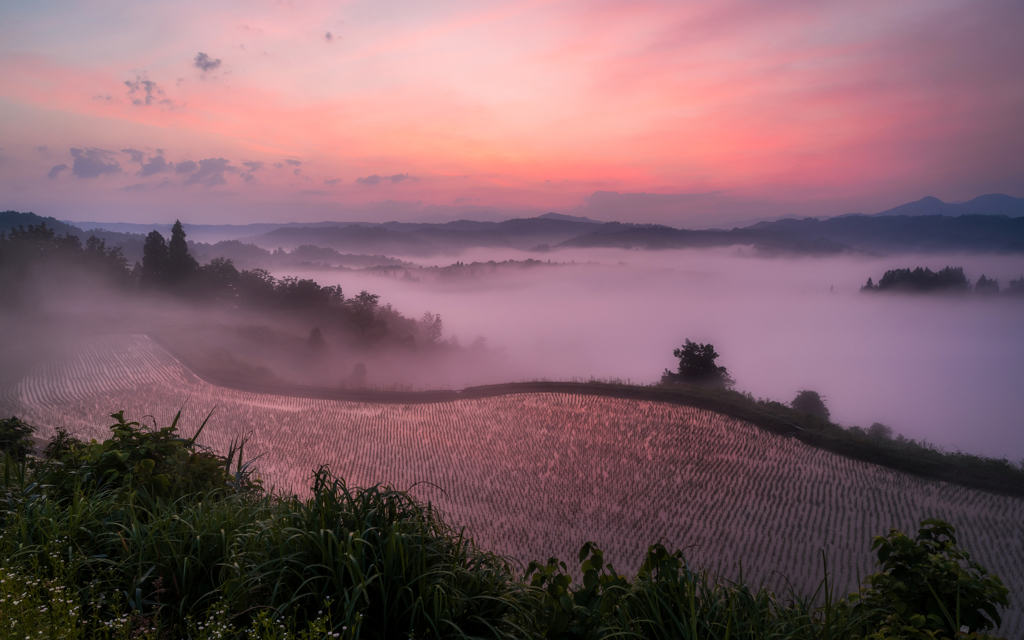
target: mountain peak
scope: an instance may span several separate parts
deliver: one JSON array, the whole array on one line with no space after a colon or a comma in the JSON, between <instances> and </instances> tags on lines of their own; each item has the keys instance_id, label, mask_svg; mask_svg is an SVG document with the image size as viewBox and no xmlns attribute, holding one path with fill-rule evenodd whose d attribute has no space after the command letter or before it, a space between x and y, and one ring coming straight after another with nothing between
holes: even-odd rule
<instances>
[{"instance_id":1,"label":"mountain peak","mask_svg":"<svg viewBox=\"0 0 1024 640\"><path fill-rule=\"evenodd\" d=\"M585 217L562 214L554 212L550 212L536 217L536 218L545 219L578 222L584 223L605 224L602 222Z\"/></svg>"}]
</instances>

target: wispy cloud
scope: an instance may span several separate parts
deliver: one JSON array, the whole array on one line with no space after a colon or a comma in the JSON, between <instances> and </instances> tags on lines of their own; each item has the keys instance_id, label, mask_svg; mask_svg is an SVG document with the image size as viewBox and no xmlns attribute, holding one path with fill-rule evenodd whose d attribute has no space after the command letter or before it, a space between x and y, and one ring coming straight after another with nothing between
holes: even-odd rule
<instances>
[{"instance_id":1,"label":"wispy cloud","mask_svg":"<svg viewBox=\"0 0 1024 640\"><path fill-rule=\"evenodd\" d=\"M70 152L74 159L71 173L79 178L96 178L100 176L122 173L122 168L114 157L114 153L106 150L94 148L83 149L71 148Z\"/></svg>"},{"instance_id":2,"label":"wispy cloud","mask_svg":"<svg viewBox=\"0 0 1024 640\"><path fill-rule=\"evenodd\" d=\"M360 177L356 179L356 183L371 186L376 185L384 181L389 181L393 183L401 182L405 180L414 179L407 173L402 173L389 176L380 176L376 174L364 177Z\"/></svg>"},{"instance_id":3,"label":"wispy cloud","mask_svg":"<svg viewBox=\"0 0 1024 640\"><path fill-rule=\"evenodd\" d=\"M224 158L211 158L200 160L198 164L198 170L189 177L184 184L201 184L208 188L224 184L226 184L226 180L223 175L227 172L234 171L236 168L230 165L229 161Z\"/></svg>"},{"instance_id":4,"label":"wispy cloud","mask_svg":"<svg viewBox=\"0 0 1024 640\"><path fill-rule=\"evenodd\" d=\"M177 163L176 162L175 169L176 174L189 174L195 172L198 168L199 165L195 162L190 160L184 160Z\"/></svg>"},{"instance_id":5,"label":"wispy cloud","mask_svg":"<svg viewBox=\"0 0 1024 640\"><path fill-rule=\"evenodd\" d=\"M221 66L222 62L220 59L213 59L207 54L203 52L199 52L195 57L193 61L193 66L199 69L205 73L211 71L215 70Z\"/></svg>"},{"instance_id":6,"label":"wispy cloud","mask_svg":"<svg viewBox=\"0 0 1024 640\"><path fill-rule=\"evenodd\" d=\"M124 81L124 85L128 88L128 95L135 106L149 106L153 104L158 104L164 106L172 106L173 102L167 97L163 89L155 82L141 76L136 76L135 80Z\"/></svg>"},{"instance_id":7,"label":"wispy cloud","mask_svg":"<svg viewBox=\"0 0 1024 640\"><path fill-rule=\"evenodd\" d=\"M51 168L46 176L50 179L56 179L61 172L69 169L68 165L62 163Z\"/></svg>"},{"instance_id":8,"label":"wispy cloud","mask_svg":"<svg viewBox=\"0 0 1024 640\"><path fill-rule=\"evenodd\" d=\"M148 177L162 172L171 171L174 167L174 165L166 160L162 155L157 155L152 157L142 165L142 167L138 175L141 177Z\"/></svg>"},{"instance_id":9,"label":"wispy cloud","mask_svg":"<svg viewBox=\"0 0 1024 640\"><path fill-rule=\"evenodd\" d=\"M141 151L134 149L128 148L126 149L122 149L121 152L130 156L131 162L136 163L141 165L144 161L145 153Z\"/></svg>"}]
</instances>

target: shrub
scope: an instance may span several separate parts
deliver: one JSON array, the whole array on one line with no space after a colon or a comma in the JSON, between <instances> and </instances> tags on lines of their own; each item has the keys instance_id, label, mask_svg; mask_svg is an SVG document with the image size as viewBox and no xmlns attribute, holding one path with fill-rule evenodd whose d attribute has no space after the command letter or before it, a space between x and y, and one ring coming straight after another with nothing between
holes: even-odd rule
<instances>
[{"instance_id":1,"label":"shrub","mask_svg":"<svg viewBox=\"0 0 1024 640\"><path fill-rule=\"evenodd\" d=\"M24 461L28 453L32 451L34 443L30 436L35 432L35 427L27 424L15 417L8 419L0 420L0 451L19 462Z\"/></svg>"},{"instance_id":2,"label":"shrub","mask_svg":"<svg viewBox=\"0 0 1024 640\"><path fill-rule=\"evenodd\" d=\"M824 400L817 392L806 390L801 390L791 404L794 409L808 415L820 418L826 421L830 419L830 413L825 405Z\"/></svg>"},{"instance_id":3,"label":"shrub","mask_svg":"<svg viewBox=\"0 0 1024 640\"><path fill-rule=\"evenodd\" d=\"M45 449L47 460L43 465L49 481L66 491L77 484L91 492L110 490L143 490L155 496L173 499L188 495L199 495L218 490L225 490L232 485L241 490L254 486L246 472L241 479L233 477L229 469L231 460L201 449L195 442L207 421L202 423L193 438L184 438L178 433L179 411L168 427L147 429L139 422L125 420L124 411L110 415L116 422L110 428L113 436L104 442L81 443L60 429ZM240 452L232 449L229 458Z\"/></svg>"},{"instance_id":4,"label":"shrub","mask_svg":"<svg viewBox=\"0 0 1024 640\"><path fill-rule=\"evenodd\" d=\"M730 376L726 367L717 365L715 361L720 357L712 344L695 343L687 339L683 346L674 350L673 355L679 359L678 373L673 373L666 369L662 377L662 383L677 383L730 389L735 384L735 380Z\"/></svg>"},{"instance_id":5,"label":"shrub","mask_svg":"<svg viewBox=\"0 0 1024 640\"><path fill-rule=\"evenodd\" d=\"M893 429L879 422L875 422L868 428L866 433L868 437L876 441L891 440L893 435Z\"/></svg>"},{"instance_id":6,"label":"shrub","mask_svg":"<svg viewBox=\"0 0 1024 640\"><path fill-rule=\"evenodd\" d=\"M868 577L859 593L851 596L861 609L874 609L882 619L878 626L889 630L895 637L928 638L931 631L941 637L954 636L965 626L971 632L984 631L998 627L1002 623L996 605L1008 606L1008 591L999 578L971 559L970 554L957 547L953 527L940 519L928 519L923 521L916 537L912 539L905 533L892 529L888 535L874 538L871 549L877 552L881 571Z\"/></svg>"}]
</instances>

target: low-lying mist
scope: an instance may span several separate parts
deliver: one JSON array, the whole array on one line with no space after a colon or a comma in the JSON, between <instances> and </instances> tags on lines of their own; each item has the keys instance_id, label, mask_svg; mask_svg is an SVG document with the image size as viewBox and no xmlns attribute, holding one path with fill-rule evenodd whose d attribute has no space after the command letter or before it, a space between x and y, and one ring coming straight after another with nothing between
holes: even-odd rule
<instances>
[{"instance_id":1,"label":"low-lying mist","mask_svg":"<svg viewBox=\"0 0 1024 640\"><path fill-rule=\"evenodd\" d=\"M413 384L442 387L537 379L618 379L641 383L657 382L663 370L678 365L671 352L686 339L713 343L740 390L788 403L803 388L823 394L836 422L866 427L880 421L910 439L925 440L940 447L1019 460L1024 457L1024 332L1024 300L1006 297L897 295L861 295L859 289L869 276L876 279L893 268L962 266L972 282L984 274L1004 285L1024 272L1022 258L986 255L908 255L892 257L759 258L742 249L649 252L620 250L566 250L542 254L482 248L460 256L460 262L543 259L553 263L523 268L480 270L473 276L439 279L379 275L363 272L293 269L273 273L314 279L322 285L341 284L347 296L367 288L408 316L417 317L426 311L442 314L445 338L456 336L464 346L483 336L492 355L469 368L451 366L403 371L397 360L381 372L369 371L372 382Z\"/></svg>"}]
</instances>

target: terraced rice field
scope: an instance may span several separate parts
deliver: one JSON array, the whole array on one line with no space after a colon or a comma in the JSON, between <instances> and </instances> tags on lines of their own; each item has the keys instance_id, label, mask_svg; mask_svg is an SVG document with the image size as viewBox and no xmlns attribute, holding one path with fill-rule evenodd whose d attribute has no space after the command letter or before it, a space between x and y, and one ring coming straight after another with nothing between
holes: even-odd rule
<instances>
[{"instance_id":1,"label":"terraced rice field","mask_svg":"<svg viewBox=\"0 0 1024 640\"><path fill-rule=\"evenodd\" d=\"M234 436L251 431L253 449L265 454L259 466L267 484L287 492L302 492L312 468L326 463L353 485L387 482L412 491L447 512L484 546L526 561L557 555L569 562L584 540L595 540L618 569L634 572L647 545L657 541L686 550L691 561L735 579L741 570L746 581L765 580L775 588L789 583L802 592L813 591L822 575L820 548L825 550L837 587L852 590L860 577L874 570L869 540L895 526L910 531L922 517L942 517L958 527L963 547L1007 582L1015 608L1005 613L1002 633L1008 637L1024 636L1024 501L914 477L835 455L708 411L659 403L562 394L527 394L429 404L372 404L266 395L225 389L203 382L144 335L96 339L36 368L17 385L0 391L0 412L40 425L44 437L61 425L85 437L103 438L110 421L107 414L123 408L135 420L152 413L163 427L183 404L186 434L213 408L217 410L199 442L223 451Z\"/></svg>"}]
</instances>

